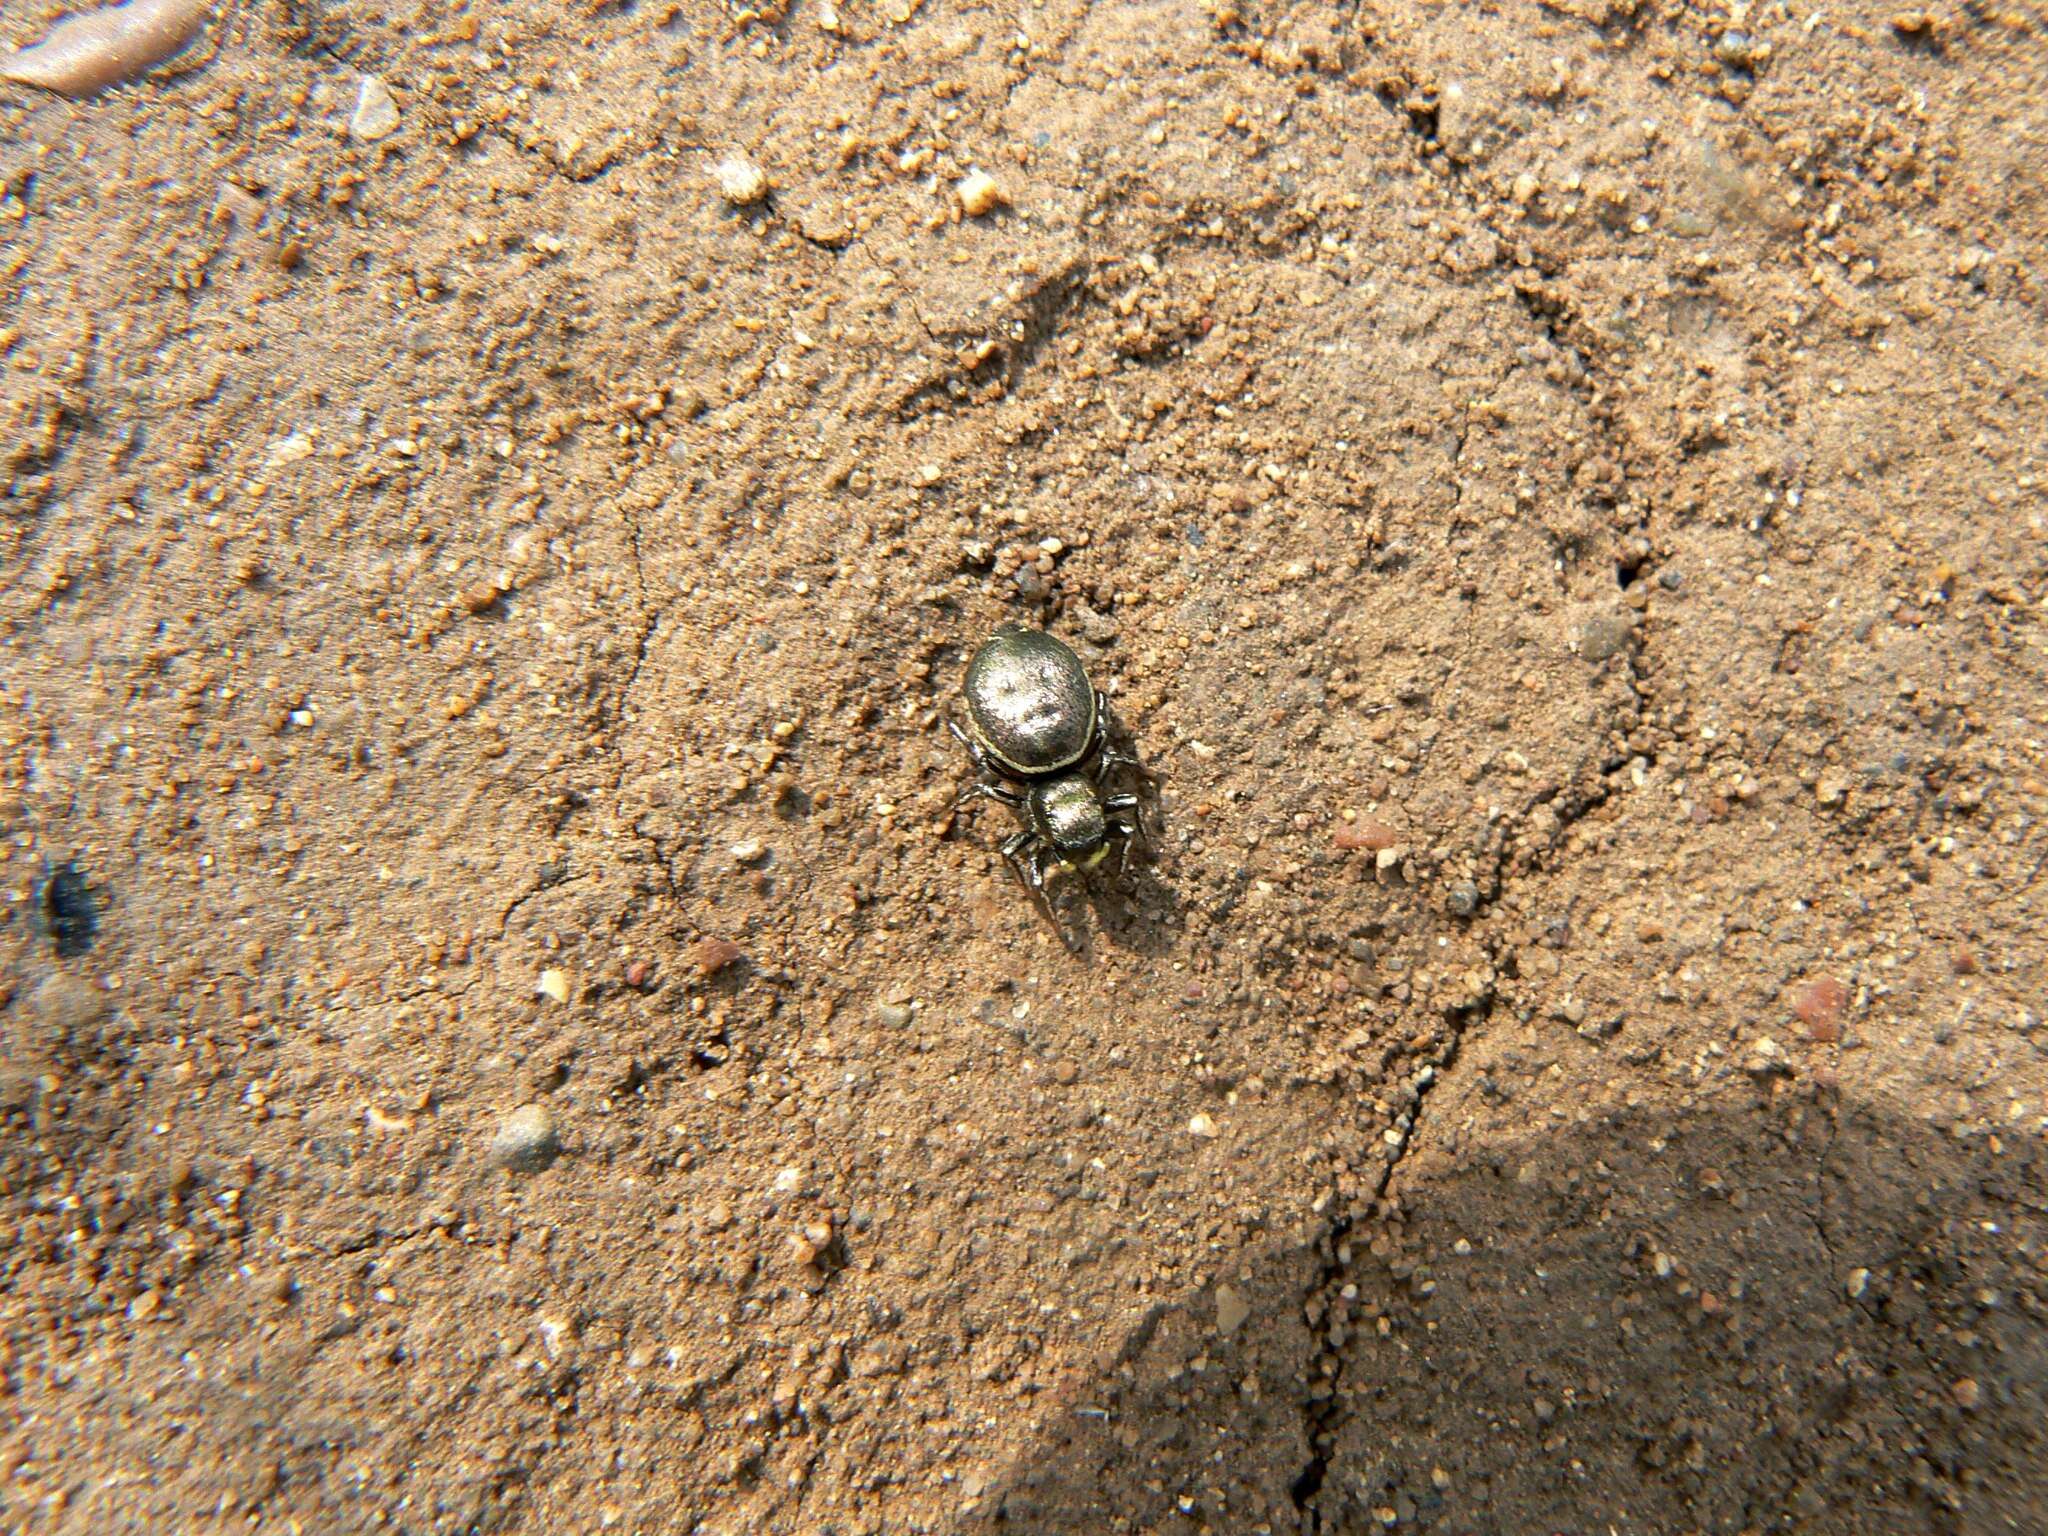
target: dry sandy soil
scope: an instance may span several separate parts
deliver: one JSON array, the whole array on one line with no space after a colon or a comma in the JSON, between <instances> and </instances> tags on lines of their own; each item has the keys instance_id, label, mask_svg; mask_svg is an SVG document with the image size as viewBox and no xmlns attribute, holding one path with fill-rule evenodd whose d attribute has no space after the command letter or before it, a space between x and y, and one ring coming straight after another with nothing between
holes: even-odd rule
<instances>
[{"instance_id":1,"label":"dry sandy soil","mask_svg":"<svg viewBox=\"0 0 2048 1536\"><path fill-rule=\"evenodd\" d=\"M0 1523L19 1531L1067 1533L2027 1532L2048 1531L2047 416L2048 17L2037 4L1089 4L266 1L223 6L185 56L91 102L0 88L0 813L6 858L0 946ZM1038 914L1000 861L1003 808L952 809L969 772L946 730L966 656L1005 620L1070 638L1158 779L1148 857ZM351 132L365 76L389 90L396 129ZM40 36L58 6L26 0L0 18L10 44ZM1002 205L968 215L959 182L980 168Z\"/></svg>"}]
</instances>

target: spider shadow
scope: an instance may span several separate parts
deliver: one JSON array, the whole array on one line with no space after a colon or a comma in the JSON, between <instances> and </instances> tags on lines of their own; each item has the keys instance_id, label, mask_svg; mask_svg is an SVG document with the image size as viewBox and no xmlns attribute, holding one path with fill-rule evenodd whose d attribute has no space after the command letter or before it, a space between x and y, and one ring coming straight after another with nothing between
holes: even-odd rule
<instances>
[{"instance_id":1,"label":"spider shadow","mask_svg":"<svg viewBox=\"0 0 2048 1536\"><path fill-rule=\"evenodd\" d=\"M1136 854L1126 872L1058 881L1048 888L1039 904L1042 915L1053 924L1067 950L1081 960L1092 959L1097 937L1146 957L1158 957L1175 948L1184 926L1177 893L1154 873L1149 860ZM1078 909L1086 905L1085 921Z\"/></svg>"},{"instance_id":2,"label":"spider shadow","mask_svg":"<svg viewBox=\"0 0 2048 1536\"><path fill-rule=\"evenodd\" d=\"M1139 831L1127 864L1120 854L1111 856L1102 869L1083 873L1057 871L1035 892L1012 861L1012 872L1025 900L1040 921L1049 924L1065 951L1082 961L1094 958L1093 935L1104 934L1120 947L1151 958L1172 951L1185 927L1178 893L1155 873L1164 835L1162 789L1166 776L1143 761L1129 737L1111 718L1102 744L1118 758L1118 765L1096 784L1102 794L1129 790L1139 796L1135 814ZM1010 809L1019 828L1027 824L1020 807L996 796L987 797ZM975 792L969 786L957 804L964 809ZM968 786L988 779L969 777ZM966 740L956 726L954 736ZM1079 908L1089 909L1085 921Z\"/></svg>"}]
</instances>

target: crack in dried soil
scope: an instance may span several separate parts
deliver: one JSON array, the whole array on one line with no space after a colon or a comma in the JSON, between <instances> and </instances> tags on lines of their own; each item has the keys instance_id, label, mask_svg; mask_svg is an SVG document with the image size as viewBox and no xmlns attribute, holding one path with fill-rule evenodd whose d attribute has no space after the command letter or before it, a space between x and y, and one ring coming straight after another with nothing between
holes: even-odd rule
<instances>
[{"instance_id":1,"label":"crack in dried soil","mask_svg":"<svg viewBox=\"0 0 2048 1536\"><path fill-rule=\"evenodd\" d=\"M1322 1343L1308 1372L1309 1385L1303 1405L1310 1458L1290 1487L1305 1532L1318 1536L1325 1524L1315 1502L1327 1479L1331 1451L1350 1417L1343 1406L1344 1343L1332 1343L1329 1319L1350 1267L1347 1240L1361 1221L1382 1210L1395 1175L1418 1134L1428 1097L1456 1064L1467 1032L1491 1017L1498 995L1493 987L1470 1009L1453 1016L1448 1037L1429 1063L1430 1077L1417 1085L1416 1097L1396 1126L1398 1138L1368 1198L1332 1221L1320 1241L1326 1256L1303 1304L1321 1331ZM1544 856L1558 849L1575 824L1610 801L1620 788L1616 776L1626 770L1626 754L1603 760L1597 780L1573 791L1559 812L1558 825L1542 849L1517 876L1510 873L1511 847L1507 822L1502 822L1483 899L1497 904L1511 878L1526 879L1547 871ZM1562 321L1572 306L1568 297L1554 310L1538 304L1532 294L1515 289L1527 320L1557 349L1574 357L1587 377L1578 392L1594 434L1619 464L1626 465L1630 438L1598 404L1599 393L1587 355L1564 337ZM1466 187L1459 168L1452 164L1439 181L1455 190L1467 213L1498 240L1508 243ZM1644 718L1647 706L1640 636L1636 653L1627 658L1627 681L1637 722ZM1398 120L1406 135L1426 140L1425 128L1402 104L1376 92L1365 92ZM1647 534L1651 507L1639 502L1633 522L1618 531L1621 537ZM1535 806L1558 800L1564 789L1552 786L1538 791L1516 821L1524 821ZM1489 944L1489 960L1496 974L1503 958L1497 946ZM1452 464L1462 459L1469 423L1458 440ZM1454 474L1454 511L1465 487ZM1418 142L1417 163L1429 166ZM1655 750L1641 754L1654 765Z\"/></svg>"},{"instance_id":2,"label":"crack in dried soil","mask_svg":"<svg viewBox=\"0 0 2048 1536\"><path fill-rule=\"evenodd\" d=\"M1313 1536L1322 1530L1322 1517L1313 1504L1327 1477L1329 1452L1348 1417L1342 1408L1343 1344L1330 1342L1330 1301L1343 1286L1350 1264L1346 1242L1359 1220L1381 1209L1394 1176L1419 1127L1428 1097L1455 1064L1467 1031L1491 1015L1495 997L1492 988L1470 1008L1453 1015L1447 1038L1426 1066L1429 1077L1417 1083L1415 1100L1395 1127L1399 1137L1371 1191L1354 1210L1334 1218L1321 1243L1327 1249L1321 1272L1304 1305L1312 1308L1321 1303L1317 1324L1324 1341L1310 1372L1311 1388L1304 1406L1310 1459L1291 1484L1292 1497L1303 1518L1303 1529ZM1314 1380L1327 1377L1326 1397L1318 1398Z\"/></svg>"}]
</instances>

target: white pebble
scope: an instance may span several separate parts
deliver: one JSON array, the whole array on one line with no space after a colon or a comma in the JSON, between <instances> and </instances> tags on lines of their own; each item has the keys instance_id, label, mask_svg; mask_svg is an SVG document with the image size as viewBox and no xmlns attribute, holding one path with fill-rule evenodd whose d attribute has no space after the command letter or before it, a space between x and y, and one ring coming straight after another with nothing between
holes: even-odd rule
<instances>
[{"instance_id":1,"label":"white pebble","mask_svg":"<svg viewBox=\"0 0 2048 1536\"><path fill-rule=\"evenodd\" d=\"M1189 1121L1187 1127L1190 1134L1207 1139L1213 1139L1220 1134L1217 1124L1206 1112L1195 1114Z\"/></svg>"},{"instance_id":2,"label":"white pebble","mask_svg":"<svg viewBox=\"0 0 2048 1536\"><path fill-rule=\"evenodd\" d=\"M380 78L374 75L366 75L361 81L356 105L350 123L350 135L358 141L373 142L388 136L401 124L399 111L389 91Z\"/></svg>"},{"instance_id":3,"label":"white pebble","mask_svg":"<svg viewBox=\"0 0 2048 1536\"><path fill-rule=\"evenodd\" d=\"M715 173L721 195L731 204L744 207L759 202L769 191L768 179L760 168L742 156L732 155L718 164Z\"/></svg>"},{"instance_id":4,"label":"white pebble","mask_svg":"<svg viewBox=\"0 0 2048 1536\"><path fill-rule=\"evenodd\" d=\"M569 981L564 971L557 969L546 969L541 975L538 988L540 993L556 1003L565 1003L569 1000L570 992Z\"/></svg>"},{"instance_id":5,"label":"white pebble","mask_svg":"<svg viewBox=\"0 0 2048 1536\"><path fill-rule=\"evenodd\" d=\"M959 182L956 189L962 209L970 217L982 216L1006 204L1008 200L994 178L984 171L977 168L970 170Z\"/></svg>"}]
</instances>

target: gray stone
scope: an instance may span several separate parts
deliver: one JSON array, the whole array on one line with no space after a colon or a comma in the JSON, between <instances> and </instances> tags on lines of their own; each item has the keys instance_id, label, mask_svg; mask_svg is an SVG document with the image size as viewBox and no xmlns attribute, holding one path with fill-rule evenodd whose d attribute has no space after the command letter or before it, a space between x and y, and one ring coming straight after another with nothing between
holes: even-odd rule
<instances>
[{"instance_id":1,"label":"gray stone","mask_svg":"<svg viewBox=\"0 0 2048 1536\"><path fill-rule=\"evenodd\" d=\"M1226 1284L1218 1287L1215 1295L1218 1333L1227 1338L1233 1336L1249 1317L1251 1308L1247 1300L1231 1286Z\"/></svg>"},{"instance_id":2,"label":"gray stone","mask_svg":"<svg viewBox=\"0 0 2048 1536\"><path fill-rule=\"evenodd\" d=\"M53 1047L77 1040L105 1019L111 1010L111 998L90 982L62 972L50 974L35 990L29 1002L39 1025L38 1034L46 1045Z\"/></svg>"},{"instance_id":3,"label":"gray stone","mask_svg":"<svg viewBox=\"0 0 2048 1536\"><path fill-rule=\"evenodd\" d=\"M560 1144L555 1125L545 1106L536 1103L522 1106L505 1115L491 1143L490 1156L493 1163L511 1171L525 1173L535 1172L548 1166L560 1152Z\"/></svg>"},{"instance_id":4,"label":"gray stone","mask_svg":"<svg viewBox=\"0 0 2048 1536\"><path fill-rule=\"evenodd\" d=\"M1597 664L1631 648L1636 637L1636 617L1629 609L1611 608L1597 611L1585 617L1580 624L1578 634L1579 650L1586 659Z\"/></svg>"}]
</instances>

